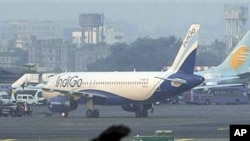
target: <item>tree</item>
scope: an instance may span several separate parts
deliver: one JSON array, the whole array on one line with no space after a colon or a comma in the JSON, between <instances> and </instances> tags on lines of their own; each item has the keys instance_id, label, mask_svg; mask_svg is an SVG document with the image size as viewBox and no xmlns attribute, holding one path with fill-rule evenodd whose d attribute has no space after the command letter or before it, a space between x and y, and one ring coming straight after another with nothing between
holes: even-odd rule
<instances>
[{"instance_id":1,"label":"tree","mask_svg":"<svg viewBox=\"0 0 250 141\"><path fill-rule=\"evenodd\" d=\"M212 45L199 45L198 51L201 48L205 49L206 50L197 54L196 65L199 66L216 66L222 62L226 57L226 43L222 41L215 40L215 41L210 44Z\"/></svg>"},{"instance_id":2,"label":"tree","mask_svg":"<svg viewBox=\"0 0 250 141\"><path fill-rule=\"evenodd\" d=\"M88 70L93 71L132 71L133 69L140 70L148 71L155 70L161 70L164 66L169 65L170 65L178 50L181 43L177 38L173 36L169 36L168 38L164 37L158 38L159 39L154 39L147 37L139 38L134 42L129 45L128 45L124 43L115 44L110 47L111 54L110 56L105 58L106 59L97 60L95 63L88 65Z\"/></svg>"},{"instance_id":3,"label":"tree","mask_svg":"<svg viewBox=\"0 0 250 141\"><path fill-rule=\"evenodd\" d=\"M96 62L91 64L87 66L89 71L131 71L135 69L138 71L157 71L161 70L165 66L171 66L182 43L182 39L178 39L174 36L170 36L168 37L162 37L154 39L147 37L139 38L129 45L122 43L115 44L110 46L111 55L105 58L97 60ZM225 43L221 41L216 40L210 45L199 45L198 51L201 47L206 49L198 54L197 53L196 65L201 66L213 66L220 63L225 57Z\"/></svg>"}]
</instances>

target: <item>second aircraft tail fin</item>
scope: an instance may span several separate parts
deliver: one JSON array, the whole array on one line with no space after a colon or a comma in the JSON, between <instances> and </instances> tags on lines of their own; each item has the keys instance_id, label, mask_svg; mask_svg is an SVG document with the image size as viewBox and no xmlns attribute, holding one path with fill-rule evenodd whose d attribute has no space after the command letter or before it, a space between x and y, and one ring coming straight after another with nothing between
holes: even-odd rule
<instances>
[{"instance_id":1,"label":"second aircraft tail fin","mask_svg":"<svg viewBox=\"0 0 250 141\"><path fill-rule=\"evenodd\" d=\"M210 73L219 72L223 72L224 75L237 75L242 74L246 72L248 72L248 70L250 63L250 31L248 31L238 44L235 47L232 51L223 62L219 65L211 69L206 70L205 72Z\"/></svg>"}]
</instances>

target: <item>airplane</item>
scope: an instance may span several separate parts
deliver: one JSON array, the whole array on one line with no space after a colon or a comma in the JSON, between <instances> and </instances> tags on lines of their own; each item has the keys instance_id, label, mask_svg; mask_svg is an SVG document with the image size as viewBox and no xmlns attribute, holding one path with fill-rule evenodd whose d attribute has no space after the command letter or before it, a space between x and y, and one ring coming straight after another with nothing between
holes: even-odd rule
<instances>
[{"instance_id":1,"label":"airplane","mask_svg":"<svg viewBox=\"0 0 250 141\"><path fill-rule=\"evenodd\" d=\"M248 31L245 35L223 62L219 65L215 67L202 71L195 72L195 74L203 76L205 79L203 85L204 86L200 86L196 87L196 89L200 88L204 88L207 86L208 88L212 86L214 87L231 86L235 86L244 84L246 82L250 79L250 74L249 70L250 60L250 31Z\"/></svg>"},{"instance_id":2,"label":"airplane","mask_svg":"<svg viewBox=\"0 0 250 141\"><path fill-rule=\"evenodd\" d=\"M47 79L42 88L44 98L48 100L48 107L50 111L58 113L63 117L67 117L69 112L76 109L78 104L77 101L82 100L85 102L87 109L86 114L87 118L99 118L99 110L94 108L94 105L121 105L122 109L129 112L135 112L135 117L148 117L148 110L152 108L154 102L174 96L191 89L196 86L201 84L205 79L201 76L193 74L198 43L198 36L200 25L198 24L191 25L187 34L172 65L170 70L166 71L152 72L135 72L137 71L129 72L68 72L56 74L53 76Z\"/></svg>"}]
</instances>

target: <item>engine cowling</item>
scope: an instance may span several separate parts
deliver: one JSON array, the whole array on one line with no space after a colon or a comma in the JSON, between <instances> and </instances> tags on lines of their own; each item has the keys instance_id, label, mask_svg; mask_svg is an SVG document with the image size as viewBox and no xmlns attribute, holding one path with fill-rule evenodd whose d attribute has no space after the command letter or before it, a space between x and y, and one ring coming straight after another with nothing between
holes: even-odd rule
<instances>
[{"instance_id":1,"label":"engine cowling","mask_svg":"<svg viewBox=\"0 0 250 141\"><path fill-rule=\"evenodd\" d=\"M65 97L57 96L58 97L53 97L48 100L48 107L50 111L60 113L64 112L68 112L74 110L78 107L78 105L77 101L73 100L74 99L69 99Z\"/></svg>"},{"instance_id":2,"label":"engine cowling","mask_svg":"<svg viewBox=\"0 0 250 141\"><path fill-rule=\"evenodd\" d=\"M131 104L127 105L123 105L121 106L124 111L133 112L137 112L143 110L141 109L147 110L152 108L154 106L151 104Z\"/></svg>"}]
</instances>

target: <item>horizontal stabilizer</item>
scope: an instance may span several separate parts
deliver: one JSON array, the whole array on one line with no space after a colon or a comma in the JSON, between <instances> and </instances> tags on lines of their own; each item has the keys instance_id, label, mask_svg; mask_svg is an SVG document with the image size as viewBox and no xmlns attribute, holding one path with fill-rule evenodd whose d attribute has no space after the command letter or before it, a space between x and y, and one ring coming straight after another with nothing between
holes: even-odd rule
<instances>
[{"instance_id":1,"label":"horizontal stabilizer","mask_svg":"<svg viewBox=\"0 0 250 141\"><path fill-rule=\"evenodd\" d=\"M178 83L187 84L187 81L183 79L177 78L166 78L158 77L154 77L156 78L164 80L166 80Z\"/></svg>"},{"instance_id":2,"label":"horizontal stabilizer","mask_svg":"<svg viewBox=\"0 0 250 141\"><path fill-rule=\"evenodd\" d=\"M250 78L250 72L247 72L243 73L236 75L240 78Z\"/></svg>"}]
</instances>

